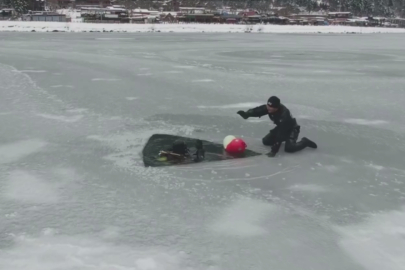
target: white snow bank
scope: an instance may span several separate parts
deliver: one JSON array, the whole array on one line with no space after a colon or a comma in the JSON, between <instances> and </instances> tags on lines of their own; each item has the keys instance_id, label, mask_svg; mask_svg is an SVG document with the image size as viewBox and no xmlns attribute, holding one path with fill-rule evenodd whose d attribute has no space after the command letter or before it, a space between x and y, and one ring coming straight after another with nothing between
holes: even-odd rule
<instances>
[{"instance_id":1,"label":"white snow bank","mask_svg":"<svg viewBox=\"0 0 405 270\"><path fill-rule=\"evenodd\" d=\"M117 32L176 32L187 33L198 32L221 33L226 33L230 32L237 33L249 32L256 33L405 33L405 29L397 28L384 28L362 27L340 26L322 26L274 25L237 25L215 24L100 24L84 23L36 22L13 21L0 21L0 31L8 31L29 32L34 30L37 32L57 31L74 32L104 31L108 32L112 31Z\"/></svg>"}]
</instances>

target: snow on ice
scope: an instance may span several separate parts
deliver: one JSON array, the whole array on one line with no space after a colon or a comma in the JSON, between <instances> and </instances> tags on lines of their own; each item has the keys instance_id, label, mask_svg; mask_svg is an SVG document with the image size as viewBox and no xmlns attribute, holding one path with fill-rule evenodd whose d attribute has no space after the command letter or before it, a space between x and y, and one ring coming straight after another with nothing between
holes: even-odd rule
<instances>
[{"instance_id":1,"label":"snow on ice","mask_svg":"<svg viewBox=\"0 0 405 270\"><path fill-rule=\"evenodd\" d=\"M197 107L201 109L209 109L213 108L224 109L236 109L240 108L242 109L251 108L262 105L264 103L250 102L244 102L246 103L241 103L222 105L217 105L219 106L211 105L198 105Z\"/></svg>"},{"instance_id":2,"label":"snow on ice","mask_svg":"<svg viewBox=\"0 0 405 270\"><path fill-rule=\"evenodd\" d=\"M29 173L24 171L12 171L9 175L5 188L3 196L7 199L16 201L17 202L32 204L51 203L56 203L58 200L58 192L52 184L47 183L47 181Z\"/></svg>"},{"instance_id":3,"label":"snow on ice","mask_svg":"<svg viewBox=\"0 0 405 270\"><path fill-rule=\"evenodd\" d=\"M270 204L248 198L240 198L227 207L217 220L210 226L210 229L218 233L234 236L246 237L256 236L267 233L264 224L266 217L276 210L277 212L277 207Z\"/></svg>"},{"instance_id":4,"label":"snow on ice","mask_svg":"<svg viewBox=\"0 0 405 270\"><path fill-rule=\"evenodd\" d=\"M83 115L67 116L56 115L42 114L36 114L39 116L48 119L59 121L63 122L70 123L76 122L83 118Z\"/></svg>"},{"instance_id":5,"label":"snow on ice","mask_svg":"<svg viewBox=\"0 0 405 270\"><path fill-rule=\"evenodd\" d=\"M378 270L382 269L391 270L396 270L403 269L405 262L405 258L402 254L402 251L405 250L405 242L404 238L405 232L405 208L403 208L385 213L379 213L371 214L363 223L345 226L336 226L335 229L342 237L339 244L347 253L351 257L366 269L371 270Z\"/></svg>"},{"instance_id":6,"label":"snow on ice","mask_svg":"<svg viewBox=\"0 0 405 270\"><path fill-rule=\"evenodd\" d=\"M20 141L12 143L0 145L0 164L5 164L17 161L27 156L39 151L45 147L47 143L41 140L35 139L31 139L29 140Z\"/></svg>"},{"instance_id":7,"label":"snow on ice","mask_svg":"<svg viewBox=\"0 0 405 270\"><path fill-rule=\"evenodd\" d=\"M170 249L166 250L159 247L153 248L135 247L99 241L98 237L82 236L65 236L58 234L53 228L44 228L43 234L37 237L33 237L24 235L11 235L10 237L14 243L12 248L6 252L0 252L0 268L4 269L23 270L28 268L32 270L55 269L61 268L66 269L110 270L116 269L129 270L183 270L187 269L183 262L187 259L186 254L173 252Z\"/></svg>"},{"instance_id":8,"label":"snow on ice","mask_svg":"<svg viewBox=\"0 0 405 270\"><path fill-rule=\"evenodd\" d=\"M362 125L380 125L388 123L387 121L383 120L376 120L358 119L348 119L344 120L346 123Z\"/></svg>"}]
</instances>

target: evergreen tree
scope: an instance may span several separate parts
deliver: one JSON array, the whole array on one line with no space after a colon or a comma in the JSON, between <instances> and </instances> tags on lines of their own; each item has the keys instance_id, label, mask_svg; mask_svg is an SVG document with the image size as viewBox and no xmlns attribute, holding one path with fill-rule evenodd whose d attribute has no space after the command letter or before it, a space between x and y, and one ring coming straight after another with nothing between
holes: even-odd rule
<instances>
[{"instance_id":1,"label":"evergreen tree","mask_svg":"<svg viewBox=\"0 0 405 270\"><path fill-rule=\"evenodd\" d=\"M28 9L28 5L27 0L11 0L11 5L15 10L18 14L23 14L27 13Z\"/></svg>"},{"instance_id":2,"label":"evergreen tree","mask_svg":"<svg viewBox=\"0 0 405 270\"><path fill-rule=\"evenodd\" d=\"M0 0L0 8L3 7L9 8L12 7L11 0L2 0L2 1Z\"/></svg>"}]
</instances>

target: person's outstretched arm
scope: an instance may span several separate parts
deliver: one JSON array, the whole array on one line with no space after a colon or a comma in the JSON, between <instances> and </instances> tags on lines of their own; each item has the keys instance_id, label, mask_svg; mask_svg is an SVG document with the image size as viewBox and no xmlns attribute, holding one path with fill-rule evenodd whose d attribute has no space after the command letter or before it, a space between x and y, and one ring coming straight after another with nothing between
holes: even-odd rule
<instances>
[{"instance_id":1,"label":"person's outstretched arm","mask_svg":"<svg viewBox=\"0 0 405 270\"><path fill-rule=\"evenodd\" d=\"M242 118L246 119L250 117L261 117L268 114L267 108L266 105L262 105L248 110L246 112L242 110L240 110L236 113L239 114Z\"/></svg>"}]
</instances>

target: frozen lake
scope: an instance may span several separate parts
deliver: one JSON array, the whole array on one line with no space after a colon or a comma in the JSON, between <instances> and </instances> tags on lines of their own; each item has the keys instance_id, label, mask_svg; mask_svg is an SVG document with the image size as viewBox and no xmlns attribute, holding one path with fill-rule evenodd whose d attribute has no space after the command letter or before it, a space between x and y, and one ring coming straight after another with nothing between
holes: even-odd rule
<instances>
[{"instance_id":1,"label":"frozen lake","mask_svg":"<svg viewBox=\"0 0 405 270\"><path fill-rule=\"evenodd\" d=\"M84 269L89 270L264 270L275 269L392 270L405 269L405 108L405 35L327 35L225 34L206 34L0 33L0 270ZM144 168L139 154L147 140L154 133L178 134L219 142L227 135L243 136L251 149L267 153L260 140L273 126L267 118L244 120L235 113L263 103L272 95L278 95L301 124L301 135L312 139L319 145L317 150L307 149L295 154L279 153L275 159L262 156L245 159L171 168Z\"/></svg>"}]
</instances>

